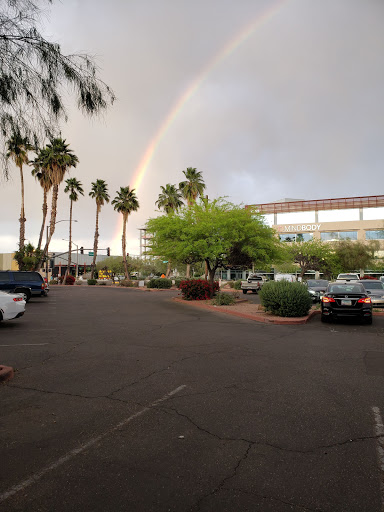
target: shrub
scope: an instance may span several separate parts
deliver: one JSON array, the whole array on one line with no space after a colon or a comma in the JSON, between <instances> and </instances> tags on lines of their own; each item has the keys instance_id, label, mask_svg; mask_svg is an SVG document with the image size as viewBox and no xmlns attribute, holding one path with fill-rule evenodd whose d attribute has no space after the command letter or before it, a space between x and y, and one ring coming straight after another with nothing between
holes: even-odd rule
<instances>
[{"instance_id":1,"label":"shrub","mask_svg":"<svg viewBox=\"0 0 384 512\"><path fill-rule=\"evenodd\" d=\"M136 280L137 281L127 280L125 279L119 282L120 287L121 286L126 287L138 287L138 281Z\"/></svg>"},{"instance_id":2,"label":"shrub","mask_svg":"<svg viewBox=\"0 0 384 512\"><path fill-rule=\"evenodd\" d=\"M227 284L231 289L234 288L234 281L228 281Z\"/></svg>"},{"instance_id":3,"label":"shrub","mask_svg":"<svg viewBox=\"0 0 384 512\"><path fill-rule=\"evenodd\" d=\"M241 283L242 281L240 280L238 280L234 282L234 289L236 290L240 290L241 288Z\"/></svg>"},{"instance_id":4,"label":"shrub","mask_svg":"<svg viewBox=\"0 0 384 512\"><path fill-rule=\"evenodd\" d=\"M277 281L272 281L263 285L259 293L262 305L264 306L265 310L282 317L297 317L307 315L312 304L312 301L308 293L306 286L299 282Z\"/></svg>"},{"instance_id":5,"label":"shrub","mask_svg":"<svg viewBox=\"0 0 384 512\"><path fill-rule=\"evenodd\" d=\"M75 277L74 277L71 275L67 275L65 280L65 284L68 285L73 285L75 281Z\"/></svg>"},{"instance_id":6,"label":"shrub","mask_svg":"<svg viewBox=\"0 0 384 512\"><path fill-rule=\"evenodd\" d=\"M360 277L360 280L377 280L378 278L374 276L367 275L363 275L365 276Z\"/></svg>"},{"instance_id":7,"label":"shrub","mask_svg":"<svg viewBox=\"0 0 384 512\"><path fill-rule=\"evenodd\" d=\"M225 305L231 305L235 303L236 301L235 297L231 295L224 293L218 293L214 299L213 300L213 304L214 304L218 306Z\"/></svg>"},{"instance_id":8,"label":"shrub","mask_svg":"<svg viewBox=\"0 0 384 512\"><path fill-rule=\"evenodd\" d=\"M147 288L170 289L172 285L172 280L165 278L160 278L156 279L151 279L147 284Z\"/></svg>"},{"instance_id":9,"label":"shrub","mask_svg":"<svg viewBox=\"0 0 384 512\"><path fill-rule=\"evenodd\" d=\"M49 284L52 285L56 285L58 284L58 280L52 279L51 279Z\"/></svg>"},{"instance_id":10,"label":"shrub","mask_svg":"<svg viewBox=\"0 0 384 512\"><path fill-rule=\"evenodd\" d=\"M188 279L184 277L184 278L179 277L174 279L175 283L175 285L178 289L180 284L183 281L190 280Z\"/></svg>"},{"instance_id":11,"label":"shrub","mask_svg":"<svg viewBox=\"0 0 384 512\"><path fill-rule=\"evenodd\" d=\"M77 285L82 285L82 280L78 280L74 283Z\"/></svg>"},{"instance_id":12,"label":"shrub","mask_svg":"<svg viewBox=\"0 0 384 512\"><path fill-rule=\"evenodd\" d=\"M106 286L107 283L104 281L102 281L97 284L100 286Z\"/></svg>"},{"instance_id":13,"label":"shrub","mask_svg":"<svg viewBox=\"0 0 384 512\"><path fill-rule=\"evenodd\" d=\"M181 291L183 299L188 300L205 300L211 298L211 287L209 281L200 279L194 279L190 280L184 280L179 284L179 288ZM219 284L216 280L214 283L214 288L213 292L219 291Z\"/></svg>"},{"instance_id":14,"label":"shrub","mask_svg":"<svg viewBox=\"0 0 384 512\"><path fill-rule=\"evenodd\" d=\"M88 279L87 282L88 285L95 285L97 284L97 280L95 279Z\"/></svg>"}]
</instances>

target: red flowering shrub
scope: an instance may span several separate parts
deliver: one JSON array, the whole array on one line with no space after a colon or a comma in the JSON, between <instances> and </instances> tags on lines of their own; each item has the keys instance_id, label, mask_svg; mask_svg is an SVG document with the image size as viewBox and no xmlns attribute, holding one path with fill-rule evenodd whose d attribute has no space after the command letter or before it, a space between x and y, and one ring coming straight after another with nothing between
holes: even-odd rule
<instances>
[{"instance_id":1,"label":"red flowering shrub","mask_svg":"<svg viewBox=\"0 0 384 512\"><path fill-rule=\"evenodd\" d=\"M183 299L188 300L205 300L211 298L211 286L209 281L201 279L194 279L190 280L184 280L180 282L179 287L181 291ZM219 290L219 284L216 280L214 283L213 292L214 293Z\"/></svg>"},{"instance_id":2,"label":"red flowering shrub","mask_svg":"<svg viewBox=\"0 0 384 512\"><path fill-rule=\"evenodd\" d=\"M67 275L65 282L66 285L74 285L75 279L76 278L71 275Z\"/></svg>"},{"instance_id":3,"label":"red flowering shrub","mask_svg":"<svg viewBox=\"0 0 384 512\"><path fill-rule=\"evenodd\" d=\"M366 280L370 279L373 280L377 280L378 278L378 277L367 275L363 275L365 276L360 277L360 280Z\"/></svg>"}]
</instances>

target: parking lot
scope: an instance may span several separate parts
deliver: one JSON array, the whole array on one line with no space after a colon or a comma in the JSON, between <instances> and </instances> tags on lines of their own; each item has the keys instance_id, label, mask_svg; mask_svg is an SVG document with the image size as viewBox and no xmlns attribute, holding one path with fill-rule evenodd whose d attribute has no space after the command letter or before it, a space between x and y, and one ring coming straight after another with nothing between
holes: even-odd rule
<instances>
[{"instance_id":1,"label":"parking lot","mask_svg":"<svg viewBox=\"0 0 384 512\"><path fill-rule=\"evenodd\" d=\"M0 421L0 510L15 511L185 511L315 511L380 512L384 504L380 484L383 477L379 454L384 439L380 419L384 411L384 317L375 317L372 326L362 326L354 322L322 325L318 316L305 325L292 326L266 325L174 303L175 291L154 292L86 286L82 287L52 287L48 298L31 299L23 318L0 324L0 362L16 368L15 379L0 387L1 416Z\"/></svg>"}]
</instances>

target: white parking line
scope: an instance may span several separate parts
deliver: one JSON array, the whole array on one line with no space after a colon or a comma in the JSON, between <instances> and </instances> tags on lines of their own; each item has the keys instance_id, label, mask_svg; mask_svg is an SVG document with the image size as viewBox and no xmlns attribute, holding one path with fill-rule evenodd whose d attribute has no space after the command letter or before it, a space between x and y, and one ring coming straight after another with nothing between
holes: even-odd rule
<instances>
[{"instance_id":1,"label":"white parking line","mask_svg":"<svg viewBox=\"0 0 384 512\"><path fill-rule=\"evenodd\" d=\"M142 415L161 403L165 401L186 387L186 385L182 385L151 403L146 407L122 421L115 426L96 437L95 437L78 447L68 452L68 453L57 460L13 487L4 493L0 495L0 503L31 485L39 480L46 474L62 465L79 454L83 452L108 435L122 428L136 418Z\"/></svg>"},{"instance_id":2,"label":"white parking line","mask_svg":"<svg viewBox=\"0 0 384 512\"><path fill-rule=\"evenodd\" d=\"M381 471L380 480L380 485L382 506L382 510L384 510L384 426L380 410L378 407L372 407L374 418L374 430L377 437L377 443L376 447L378 459L379 466Z\"/></svg>"},{"instance_id":3,"label":"white parking line","mask_svg":"<svg viewBox=\"0 0 384 512\"><path fill-rule=\"evenodd\" d=\"M42 343L38 344L20 344L4 345L0 345L0 347L8 347L25 346L41 346L51 344L49 343Z\"/></svg>"}]
</instances>

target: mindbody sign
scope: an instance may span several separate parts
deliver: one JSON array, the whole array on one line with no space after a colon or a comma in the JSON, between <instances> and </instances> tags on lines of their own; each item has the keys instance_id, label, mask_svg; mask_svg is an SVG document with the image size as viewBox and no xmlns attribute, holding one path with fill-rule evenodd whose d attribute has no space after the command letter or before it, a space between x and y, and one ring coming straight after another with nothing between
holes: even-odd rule
<instances>
[{"instance_id":1,"label":"mindbody sign","mask_svg":"<svg viewBox=\"0 0 384 512\"><path fill-rule=\"evenodd\" d=\"M321 224L301 224L297 225L291 225L277 226L277 230L280 232L297 232L308 231L310 232L315 231L319 231L321 226Z\"/></svg>"}]
</instances>

